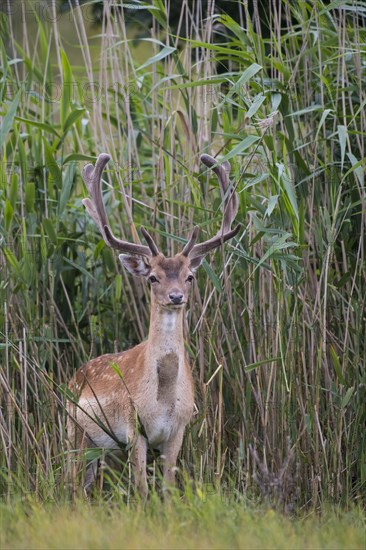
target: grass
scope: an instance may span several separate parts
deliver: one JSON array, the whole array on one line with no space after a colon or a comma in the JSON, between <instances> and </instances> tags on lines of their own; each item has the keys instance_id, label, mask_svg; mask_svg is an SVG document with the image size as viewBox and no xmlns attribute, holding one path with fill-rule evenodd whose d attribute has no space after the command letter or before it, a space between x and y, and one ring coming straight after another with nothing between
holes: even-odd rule
<instances>
[{"instance_id":1,"label":"grass","mask_svg":"<svg viewBox=\"0 0 366 550\"><path fill-rule=\"evenodd\" d=\"M247 507L243 502L226 502L212 495L203 500L197 498L186 500L175 499L168 507L156 497L143 509L138 504L130 507L101 504L91 506L77 501L72 508L68 505L39 505L32 502L14 505L11 510L2 508L6 528L0 536L1 547L6 549L19 548L41 549L45 548L116 549L126 548L201 549L247 548L260 550L269 549L308 549L314 550L318 548L354 550L364 548L364 520L361 513L355 509L347 513L328 510L321 517L313 513L304 518L290 519L268 509Z\"/></svg>"},{"instance_id":2,"label":"grass","mask_svg":"<svg viewBox=\"0 0 366 550\"><path fill-rule=\"evenodd\" d=\"M362 506L365 501L365 209L365 14L360 2L324 3L320 0L271 2L265 21L238 2L238 22L225 15L206 14L182 1L181 17L187 32L170 32L165 3L155 0L152 27L141 32L137 54L120 10L107 10L90 48L92 28L78 7L64 15L68 20L43 20L22 1L17 19L1 16L0 146L2 154L0 181L0 492L7 505L2 507L6 545L22 545L22 526L33 535L35 546L43 540L36 523L45 524L44 536L70 536L70 546L78 526L85 525L86 546L93 536L96 544L118 544L118 533L112 529L95 533L90 514L103 524L107 516L130 532L138 517L146 528L145 544L167 531L167 545L179 545L177 532L188 537L186 543L229 543L260 547L271 528L279 537L278 547L301 545L301 529L307 527L308 548L336 544L334 532L346 548L347 538L357 546L359 529L349 519L328 511L321 517L290 521L269 512L259 517L242 500L268 504L288 513L333 506ZM208 257L198 277L187 314L187 348L195 379L197 413L185 437L179 464L179 476L234 496L229 503L177 502L171 510L158 503L145 511L122 507L117 487L128 496L131 480L128 459L108 505L78 506L72 512L65 503L71 492L66 483L65 385L80 364L99 354L128 348L147 336L149 299L146 287L119 270L114 254L105 245L81 206L86 191L80 176L82 165L102 152L109 152L113 160L105 176L105 200L115 235L137 241L140 225L146 226L166 253L176 251L197 223L203 238L216 232L220 224L220 200L216 180L202 170L198 157L205 151L231 160L233 178L240 198L239 217L243 231L224 250ZM153 534L153 513L174 517L172 538L162 522ZM152 457L149 482L155 489L158 467ZM198 532L202 514L202 524L212 518L206 533ZM36 502L56 502L52 508L31 504ZM30 505L14 505L24 496ZM142 546L134 531L130 540Z\"/></svg>"}]
</instances>

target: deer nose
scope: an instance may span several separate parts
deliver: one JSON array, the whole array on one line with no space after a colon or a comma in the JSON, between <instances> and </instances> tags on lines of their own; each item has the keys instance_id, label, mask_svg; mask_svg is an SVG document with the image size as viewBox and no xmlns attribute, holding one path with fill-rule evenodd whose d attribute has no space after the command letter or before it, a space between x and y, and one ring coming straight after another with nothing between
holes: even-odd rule
<instances>
[{"instance_id":1,"label":"deer nose","mask_svg":"<svg viewBox=\"0 0 366 550\"><path fill-rule=\"evenodd\" d=\"M182 303L183 298L183 294L181 293L180 293L173 292L169 294L169 297L172 303L177 305Z\"/></svg>"}]
</instances>

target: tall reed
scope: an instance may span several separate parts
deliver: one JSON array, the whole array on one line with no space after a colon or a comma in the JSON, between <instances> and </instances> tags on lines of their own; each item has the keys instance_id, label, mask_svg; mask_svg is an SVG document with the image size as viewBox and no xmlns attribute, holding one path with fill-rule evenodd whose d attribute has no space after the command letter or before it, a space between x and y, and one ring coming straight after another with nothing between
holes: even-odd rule
<instances>
[{"instance_id":1,"label":"tall reed","mask_svg":"<svg viewBox=\"0 0 366 550\"><path fill-rule=\"evenodd\" d=\"M200 3L183 0L177 34L171 33L168 23L169 1L139 5L152 13L153 24L134 40L121 12L106 0L100 29L90 25L86 3L59 17L53 3L46 19L32 4L19 3L17 17L2 15L1 79L0 284L1 305L0 380L1 492L11 500L13 494L30 492L42 500L62 498L65 491L65 386L77 366L98 354L127 348L147 336L148 289L119 270L114 254L104 246L96 229L83 210L81 200L86 194L80 175L82 164L107 150L114 160L106 174L105 200L116 234L137 241L140 224L148 227L167 254L177 251L195 224L200 225L202 235L211 235L220 224L220 200L215 181L199 167L199 155L205 151L229 159L240 199L239 217L244 228L235 242L207 260L198 278L187 314L187 347L195 378L197 411L185 440L180 466L203 490L262 497L285 507L317 506L327 501L361 500L365 494L365 272L364 265L365 203L364 173L365 157L365 13L360 2L326 3L319 0L269 3L267 24L239 2L237 21L224 14L217 15L212 1L209 14L200 10ZM69 47L70 35L77 38L78 49Z\"/></svg>"}]
</instances>

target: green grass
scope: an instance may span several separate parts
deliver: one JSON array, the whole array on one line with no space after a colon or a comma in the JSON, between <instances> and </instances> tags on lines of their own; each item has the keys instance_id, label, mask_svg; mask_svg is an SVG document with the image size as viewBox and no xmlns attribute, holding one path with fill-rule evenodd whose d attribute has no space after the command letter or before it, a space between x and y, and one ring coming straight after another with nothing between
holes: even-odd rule
<instances>
[{"instance_id":1,"label":"green grass","mask_svg":"<svg viewBox=\"0 0 366 550\"><path fill-rule=\"evenodd\" d=\"M240 536L256 537L255 522L265 530L274 521L280 539L299 541L303 519L293 524L279 516L259 518L241 506L240 499L269 504L287 512L364 503L366 478L365 399L365 137L365 15L360 2L324 3L320 0L270 2L267 26L238 3L242 26L224 14L212 18L182 2L182 17L188 25L184 39L170 32L164 2L154 1L153 25L137 38L138 55L120 11L106 11L104 25L96 27L91 48L91 26L77 9L65 15L61 22L37 21L14 29L15 21L2 16L0 103L1 128L0 201L0 494L9 503L31 493L38 502L55 501L55 509L35 509L30 521L19 510L19 530L14 521L6 536L20 536L23 522L45 522L50 539L58 503L70 496L66 483L65 385L80 364L99 354L128 348L147 336L149 299L146 287L120 270L115 255L105 245L81 205L86 193L80 169L101 152L109 152L113 160L105 174L105 201L115 235L135 241L143 224L168 254L177 251L195 224L200 226L203 239L216 232L221 223L220 200L216 179L201 168L198 157L205 152L229 158L240 201L241 233L221 252L211 255L200 271L187 314L187 348L195 380L197 413L187 431L179 461L179 476L238 495L232 518L229 507L217 505L218 515L225 518L223 534L238 520ZM66 536L66 517L77 526L77 514L85 515L85 533L89 536L88 514L100 513L100 523L108 513L102 506L77 508L75 513L60 504L60 534ZM181 510L188 524L173 530L193 537L206 504L176 504L173 514ZM131 479L128 460L116 485L128 495ZM226 541L215 518L204 537ZM343 541L348 531L332 514L325 516ZM309 537L320 536L316 518L309 518ZM156 461L150 460L149 484L156 488ZM123 509L120 515L134 525L134 509ZM32 16L23 1L18 21ZM247 516L255 527L247 534L243 526ZM3 508L6 525L12 521L10 508ZM323 530L331 535L327 520L320 519ZM119 510L112 511L111 521L118 522ZM216 513L207 503L207 517ZM121 503L116 490L111 502ZM158 504L162 516L171 512ZM148 526L154 511L145 513ZM118 536L108 529L106 537Z\"/></svg>"},{"instance_id":2,"label":"green grass","mask_svg":"<svg viewBox=\"0 0 366 550\"><path fill-rule=\"evenodd\" d=\"M30 502L0 509L5 527L0 536L1 547L5 549L25 548L34 549L52 548L73 549L123 549L157 549L226 549L304 549L315 550L319 548L354 550L364 548L365 536L365 527L361 512L355 509L347 513L329 510L318 516L314 513L302 518L289 519L269 509L248 507L243 502L227 501L211 495L202 501L196 498L187 500L174 499L168 506L155 498L144 509L139 506L87 505L78 501L72 508L68 505L41 505Z\"/></svg>"}]
</instances>

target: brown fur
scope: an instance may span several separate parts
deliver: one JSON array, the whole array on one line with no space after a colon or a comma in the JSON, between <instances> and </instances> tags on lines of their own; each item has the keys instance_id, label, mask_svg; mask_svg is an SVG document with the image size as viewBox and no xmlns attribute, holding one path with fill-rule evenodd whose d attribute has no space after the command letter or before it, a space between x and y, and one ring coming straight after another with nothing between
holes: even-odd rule
<instances>
[{"instance_id":1,"label":"brown fur","mask_svg":"<svg viewBox=\"0 0 366 550\"><path fill-rule=\"evenodd\" d=\"M77 403L69 403L70 419L68 425L69 438L72 445L80 449L91 445L116 449L127 443L132 443L136 482L141 492L147 494L146 470L146 444L161 451L165 461L164 474L167 482L174 483L174 468L186 425L190 420L193 410L193 383L190 368L185 356L183 336L183 312L191 284L186 281L190 271L186 258L178 257L168 259L160 255L150 261L149 270L158 280L152 287L150 330L148 340L124 352L104 355L92 360L77 371L69 385ZM184 297L182 306L171 305L169 297L170 292L180 292ZM87 473L86 490L92 486L96 475L96 466L92 463ZM134 262L129 262L129 269L141 271L141 266Z\"/></svg>"},{"instance_id":2,"label":"brown fur","mask_svg":"<svg viewBox=\"0 0 366 550\"><path fill-rule=\"evenodd\" d=\"M173 396L177 379L179 366L179 357L173 353L169 353L157 361L158 382L157 401L166 400L164 401L169 401Z\"/></svg>"}]
</instances>

